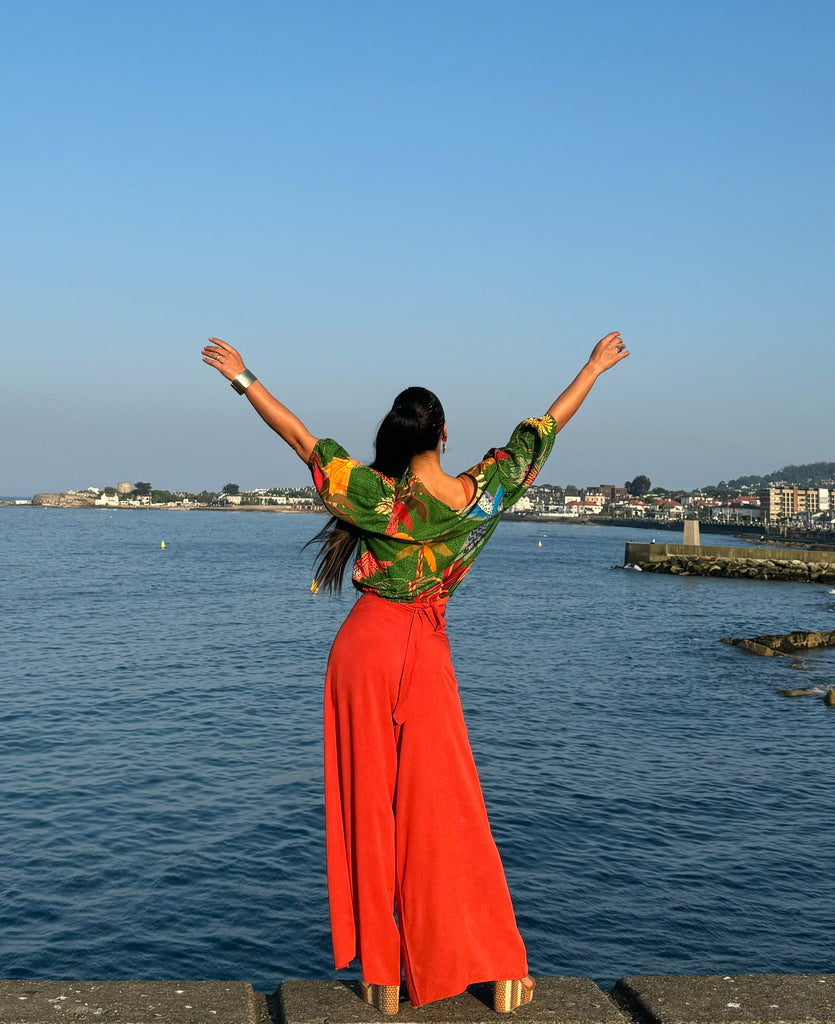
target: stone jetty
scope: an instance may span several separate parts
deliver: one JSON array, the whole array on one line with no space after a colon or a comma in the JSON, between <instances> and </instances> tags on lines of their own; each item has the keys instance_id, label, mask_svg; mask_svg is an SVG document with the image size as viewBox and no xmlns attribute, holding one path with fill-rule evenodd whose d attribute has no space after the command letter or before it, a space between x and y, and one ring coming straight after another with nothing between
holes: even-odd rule
<instances>
[{"instance_id":1,"label":"stone jetty","mask_svg":"<svg viewBox=\"0 0 835 1024\"><path fill-rule=\"evenodd\" d=\"M705 576L789 581L835 585L835 551L736 547L718 547L695 544L668 544L627 542L624 561L625 567L633 566L648 572L695 576Z\"/></svg>"},{"instance_id":2,"label":"stone jetty","mask_svg":"<svg viewBox=\"0 0 835 1024\"><path fill-rule=\"evenodd\" d=\"M514 1019L519 1024L821 1024L835 1024L835 974L657 975L624 977L608 992L585 977L539 977L533 1001L508 1015L493 1012L490 985L472 985L464 994L416 1009L403 997L396 1016L385 1017L360 999L358 982L328 981L285 981L270 995L256 993L247 983L232 981L114 981L92 982L23 980L0 981L0 1024L379 1024L386 1019L396 1024L493 1024Z\"/></svg>"}]
</instances>

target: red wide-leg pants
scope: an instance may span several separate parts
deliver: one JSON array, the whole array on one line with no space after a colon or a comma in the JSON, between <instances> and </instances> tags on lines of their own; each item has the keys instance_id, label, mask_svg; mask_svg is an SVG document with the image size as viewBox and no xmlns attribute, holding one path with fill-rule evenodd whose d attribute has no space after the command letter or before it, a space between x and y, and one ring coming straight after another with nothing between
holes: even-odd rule
<instances>
[{"instance_id":1,"label":"red wide-leg pants","mask_svg":"<svg viewBox=\"0 0 835 1024\"><path fill-rule=\"evenodd\" d=\"M402 964L412 1002L415 1006L457 994L474 982L525 977L527 965L499 855L492 837L463 718L445 627L442 603L395 604L366 593L356 603L336 637L327 666L324 733L328 884L335 965L340 969L359 956L367 983L399 985Z\"/></svg>"}]
</instances>

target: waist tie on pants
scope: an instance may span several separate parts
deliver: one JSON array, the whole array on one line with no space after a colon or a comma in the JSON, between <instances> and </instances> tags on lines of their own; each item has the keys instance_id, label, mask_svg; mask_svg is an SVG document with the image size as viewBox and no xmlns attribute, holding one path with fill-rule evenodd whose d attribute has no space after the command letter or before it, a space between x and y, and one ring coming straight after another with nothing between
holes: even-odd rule
<instances>
[{"instance_id":1,"label":"waist tie on pants","mask_svg":"<svg viewBox=\"0 0 835 1024\"><path fill-rule=\"evenodd\" d=\"M474 982L525 977L528 967L500 860L490 829L463 717L445 629L444 602L394 603L363 593L339 630L330 655L326 682L324 734L328 884L335 965L339 969L359 955L366 982L393 985L400 983L402 963L413 1006L458 994Z\"/></svg>"}]
</instances>

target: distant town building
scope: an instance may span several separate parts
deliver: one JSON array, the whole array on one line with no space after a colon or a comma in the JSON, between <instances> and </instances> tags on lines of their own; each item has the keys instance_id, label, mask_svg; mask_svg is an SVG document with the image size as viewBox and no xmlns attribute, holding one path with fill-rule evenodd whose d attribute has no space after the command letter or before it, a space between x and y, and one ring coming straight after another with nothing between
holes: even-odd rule
<instances>
[{"instance_id":1,"label":"distant town building","mask_svg":"<svg viewBox=\"0 0 835 1024\"><path fill-rule=\"evenodd\" d=\"M798 516L811 516L830 509L831 505L830 493L828 489L815 487L805 488L794 485L778 485L759 490L759 498L764 521L773 521Z\"/></svg>"},{"instance_id":2,"label":"distant town building","mask_svg":"<svg viewBox=\"0 0 835 1024\"><path fill-rule=\"evenodd\" d=\"M651 507L648 503L636 498L629 499L616 502L616 507L625 511L635 516L646 516Z\"/></svg>"},{"instance_id":3,"label":"distant town building","mask_svg":"<svg viewBox=\"0 0 835 1024\"><path fill-rule=\"evenodd\" d=\"M128 482L119 482L116 489L118 494L122 495L122 494L126 495L131 493L133 489L132 483Z\"/></svg>"},{"instance_id":4,"label":"distant town building","mask_svg":"<svg viewBox=\"0 0 835 1024\"><path fill-rule=\"evenodd\" d=\"M683 507L679 502L672 499L663 499L656 504L656 513L668 518L681 519L684 513Z\"/></svg>"},{"instance_id":5,"label":"distant town building","mask_svg":"<svg viewBox=\"0 0 835 1024\"><path fill-rule=\"evenodd\" d=\"M738 522L752 522L761 520L763 511L758 500L752 496L743 496L736 498L723 500L716 510L718 518Z\"/></svg>"},{"instance_id":6,"label":"distant town building","mask_svg":"<svg viewBox=\"0 0 835 1024\"><path fill-rule=\"evenodd\" d=\"M617 487L611 484L600 484L596 490L603 495L606 504L612 504L622 501L626 501L629 497L627 490L623 487Z\"/></svg>"}]
</instances>

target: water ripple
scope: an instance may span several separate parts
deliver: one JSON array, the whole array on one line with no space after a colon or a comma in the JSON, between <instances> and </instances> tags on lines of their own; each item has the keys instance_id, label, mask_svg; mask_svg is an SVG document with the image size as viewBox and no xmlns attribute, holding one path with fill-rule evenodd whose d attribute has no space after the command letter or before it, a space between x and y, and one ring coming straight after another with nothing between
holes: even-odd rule
<instances>
[{"instance_id":1,"label":"water ripple","mask_svg":"<svg viewBox=\"0 0 835 1024\"><path fill-rule=\"evenodd\" d=\"M324 864L320 705L328 645L350 604L309 595L311 555L299 549L322 523L316 517L3 509L0 539L5 577L0 599L6 632L0 659L0 794L4 811L0 977L237 977L268 991L282 978L331 976ZM835 605L823 587L616 572L628 531L515 523L501 528L449 608L450 635L473 749L534 972L589 975L604 984L630 972L831 970L832 850L835 823L830 795L835 715L816 698L786 702L775 694L798 678L781 659L753 659L717 642L720 636L831 628ZM834 652L806 656L803 686L835 685Z\"/></svg>"}]
</instances>

